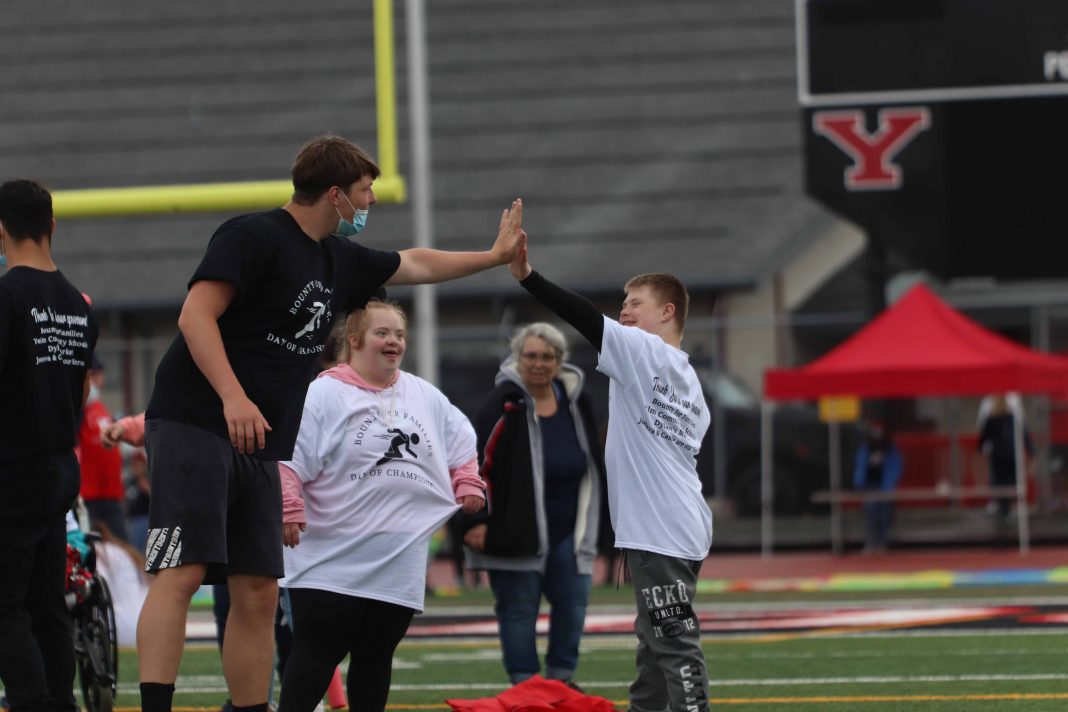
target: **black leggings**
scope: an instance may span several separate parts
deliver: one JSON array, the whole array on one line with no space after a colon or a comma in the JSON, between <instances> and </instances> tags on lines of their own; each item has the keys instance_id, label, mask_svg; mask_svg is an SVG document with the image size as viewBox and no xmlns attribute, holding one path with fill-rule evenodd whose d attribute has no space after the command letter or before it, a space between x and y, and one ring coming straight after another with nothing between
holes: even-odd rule
<instances>
[{"instance_id":1,"label":"black leggings","mask_svg":"<svg viewBox=\"0 0 1068 712\"><path fill-rule=\"evenodd\" d=\"M349 654L350 658L346 684L350 712L384 712L390 687L393 653L406 632L415 610L394 604L315 589L291 588L289 593L292 610L293 645L283 676L278 712L311 712L322 699L338 664Z\"/></svg>"}]
</instances>

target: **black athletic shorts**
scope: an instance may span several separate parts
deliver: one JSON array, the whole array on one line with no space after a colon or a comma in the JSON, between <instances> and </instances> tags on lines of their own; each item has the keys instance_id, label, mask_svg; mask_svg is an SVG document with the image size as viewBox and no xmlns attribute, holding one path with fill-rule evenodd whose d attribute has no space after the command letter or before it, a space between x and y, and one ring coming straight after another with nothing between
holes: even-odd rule
<instances>
[{"instance_id":1,"label":"black athletic shorts","mask_svg":"<svg viewBox=\"0 0 1068 712\"><path fill-rule=\"evenodd\" d=\"M277 463L239 453L228 440L202 428L169 420L153 419L146 422L145 438L151 488L149 527L146 549L146 571L153 572L190 563L207 564L205 583L223 583L230 574L246 574L279 578L283 576L281 487Z\"/></svg>"}]
</instances>

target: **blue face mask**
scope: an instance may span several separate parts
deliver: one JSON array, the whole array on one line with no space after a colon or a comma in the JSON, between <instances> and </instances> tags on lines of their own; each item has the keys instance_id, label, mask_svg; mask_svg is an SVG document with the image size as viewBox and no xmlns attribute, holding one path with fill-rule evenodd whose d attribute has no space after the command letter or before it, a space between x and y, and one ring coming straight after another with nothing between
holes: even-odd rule
<instances>
[{"instance_id":1,"label":"blue face mask","mask_svg":"<svg viewBox=\"0 0 1068 712\"><path fill-rule=\"evenodd\" d=\"M334 208L338 213L340 219L337 228L333 234L342 237L350 237L355 235L362 231L366 223L368 214L368 210L364 209L355 209L347 197L342 194L348 204L354 211L354 215L352 221L345 220L338 209Z\"/></svg>"}]
</instances>

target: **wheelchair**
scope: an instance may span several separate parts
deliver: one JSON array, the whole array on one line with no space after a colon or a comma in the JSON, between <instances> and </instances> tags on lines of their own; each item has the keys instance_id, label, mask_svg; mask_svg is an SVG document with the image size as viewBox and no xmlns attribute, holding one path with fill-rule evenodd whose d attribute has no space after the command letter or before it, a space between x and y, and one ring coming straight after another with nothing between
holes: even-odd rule
<instances>
[{"instance_id":1,"label":"wheelchair","mask_svg":"<svg viewBox=\"0 0 1068 712\"><path fill-rule=\"evenodd\" d=\"M100 540L99 535L89 532L84 534L89 552L84 558L79 550L68 543L67 556L66 598L75 626L74 646L76 663L85 709L89 712L112 712L117 690L118 662L117 627L110 591L104 578L97 575L93 543Z\"/></svg>"}]
</instances>

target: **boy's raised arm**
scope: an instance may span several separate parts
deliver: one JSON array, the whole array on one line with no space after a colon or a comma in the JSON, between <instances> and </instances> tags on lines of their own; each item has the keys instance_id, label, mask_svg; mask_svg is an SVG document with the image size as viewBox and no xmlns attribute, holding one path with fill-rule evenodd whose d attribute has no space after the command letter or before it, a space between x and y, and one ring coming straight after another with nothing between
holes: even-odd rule
<instances>
[{"instance_id":1,"label":"boy's raised arm","mask_svg":"<svg viewBox=\"0 0 1068 712\"><path fill-rule=\"evenodd\" d=\"M529 263L526 241L524 238L515 257L508 266L512 274L526 290L560 317L572 325L599 353L603 344L604 317L592 302L584 297L554 284L532 269Z\"/></svg>"}]
</instances>

